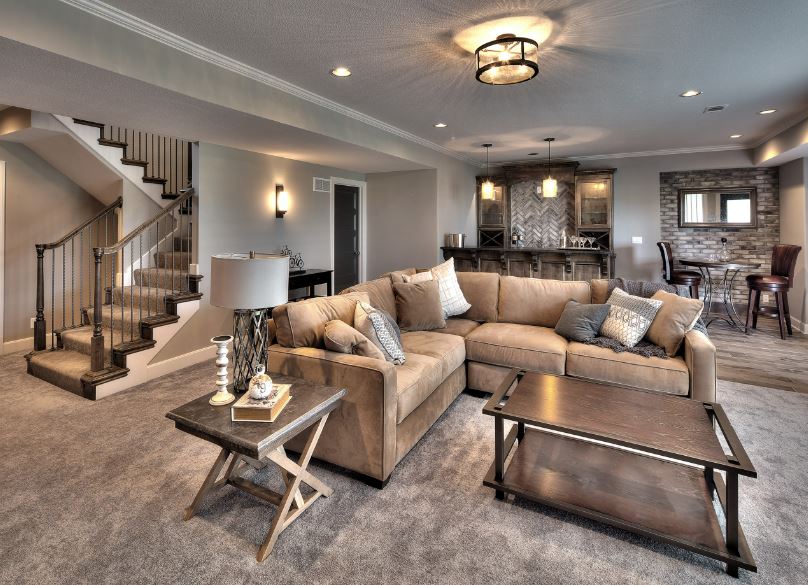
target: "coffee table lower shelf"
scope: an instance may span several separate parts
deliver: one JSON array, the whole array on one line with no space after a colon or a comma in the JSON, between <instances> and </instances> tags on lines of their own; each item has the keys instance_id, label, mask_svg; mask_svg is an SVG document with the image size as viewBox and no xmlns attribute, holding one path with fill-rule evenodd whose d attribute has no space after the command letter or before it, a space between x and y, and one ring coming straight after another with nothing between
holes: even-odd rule
<instances>
[{"instance_id":1,"label":"coffee table lower shelf","mask_svg":"<svg viewBox=\"0 0 808 585\"><path fill-rule=\"evenodd\" d=\"M524 427L524 437L517 442L518 425L514 424L503 445L506 459L511 451L515 450L501 481L497 481L495 463L491 465L483 484L496 490L498 496L510 493L553 507L659 540L727 563L729 567L757 571L756 566L742 529L738 527L738 556L728 550L712 499L713 487L707 479L710 475L722 505L726 511L725 485L721 475L714 471L652 457L564 436Z\"/></svg>"}]
</instances>

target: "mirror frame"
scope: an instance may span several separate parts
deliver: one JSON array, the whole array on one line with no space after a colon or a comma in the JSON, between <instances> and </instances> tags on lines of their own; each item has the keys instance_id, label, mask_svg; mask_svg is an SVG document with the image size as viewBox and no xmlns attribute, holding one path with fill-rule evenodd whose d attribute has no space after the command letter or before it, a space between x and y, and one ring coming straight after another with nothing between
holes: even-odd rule
<instances>
[{"instance_id":1,"label":"mirror frame","mask_svg":"<svg viewBox=\"0 0 808 585\"><path fill-rule=\"evenodd\" d=\"M746 187L712 188L695 188L679 189L678 193L679 219L679 228L757 228L757 195L755 187ZM703 222L699 223L685 221L685 205L684 203L686 195L692 193L715 193L732 194L736 193L748 194L752 213L751 212L750 222L746 223Z\"/></svg>"}]
</instances>

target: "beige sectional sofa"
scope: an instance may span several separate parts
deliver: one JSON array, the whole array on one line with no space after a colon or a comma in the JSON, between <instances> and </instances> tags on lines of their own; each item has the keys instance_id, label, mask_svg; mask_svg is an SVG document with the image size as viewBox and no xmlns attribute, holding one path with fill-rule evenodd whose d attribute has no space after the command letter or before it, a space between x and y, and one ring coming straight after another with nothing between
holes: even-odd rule
<instances>
[{"instance_id":1,"label":"beige sectional sofa","mask_svg":"<svg viewBox=\"0 0 808 585\"><path fill-rule=\"evenodd\" d=\"M460 317L448 319L444 330L401 332L406 358L405 364L397 366L385 361L325 350L320 340L326 322L337 317L352 325L352 311L346 309L360 297L396 317L396 307L390 275L347 289L348 296L313 299L274 309L272 326L278 341L269 348L268 370L347 388L348 392L340 407L330 416L315 454L319 458L357 472L377 484L385 484L394 468L465 388L493 393L511 367L583 378L713 402L716 382L715 347L704 334L691 330L686 336L680 355L669 359L649 358L565 340L553 330L567 301L605 303L608 281L569 282L462 272L457 274L460 287L472 308Z\"/></svg>"}]
</instances>

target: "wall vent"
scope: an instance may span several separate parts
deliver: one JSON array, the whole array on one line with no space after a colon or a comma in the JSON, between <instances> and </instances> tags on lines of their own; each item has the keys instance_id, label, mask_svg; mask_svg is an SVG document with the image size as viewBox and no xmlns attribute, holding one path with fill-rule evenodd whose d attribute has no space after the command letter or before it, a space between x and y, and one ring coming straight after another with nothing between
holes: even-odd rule
<instances>
[{"instance_id":1,"label":"wall vent","mask_svg":"<svg viewBox=\"0 0 808 585\"><path fill-rule=\"evenodd\" d=\"M313 182L313 190L316 192L324 192L329 193L331 185L330 184L330 179L314 177Z\"/></svg>"},{"instance_id":2,"label":"wall vent","mask_svg":"<svg viewBox=\"0 0 808 585\"><path fill-rule=\"evenodd\" d=\"M724 104L722 105L714 105L708 106L704 108L703 113L718 112L722 111L728 107L728 104Z\"/></svg>"}]
</instances>

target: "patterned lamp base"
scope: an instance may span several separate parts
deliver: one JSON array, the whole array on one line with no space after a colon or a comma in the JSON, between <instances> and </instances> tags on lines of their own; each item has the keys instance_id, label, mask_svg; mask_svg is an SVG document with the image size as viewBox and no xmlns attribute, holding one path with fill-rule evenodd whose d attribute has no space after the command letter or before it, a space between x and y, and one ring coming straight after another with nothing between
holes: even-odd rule
<instances>
[{"instance_id":1,"label":"patterned lamp base","mask_svg":"<svg viewBox=\"0 0 808 585\"><path fill-rule=\"evenodd\" d=\"M257 310L234 310L234 390L239 393L245 392L248 388L249 382L260 364L266 364L267 356L267 341L268 335L266 321L269 316L269 309L261 309Z\"/></svg>"}]
</instances>

